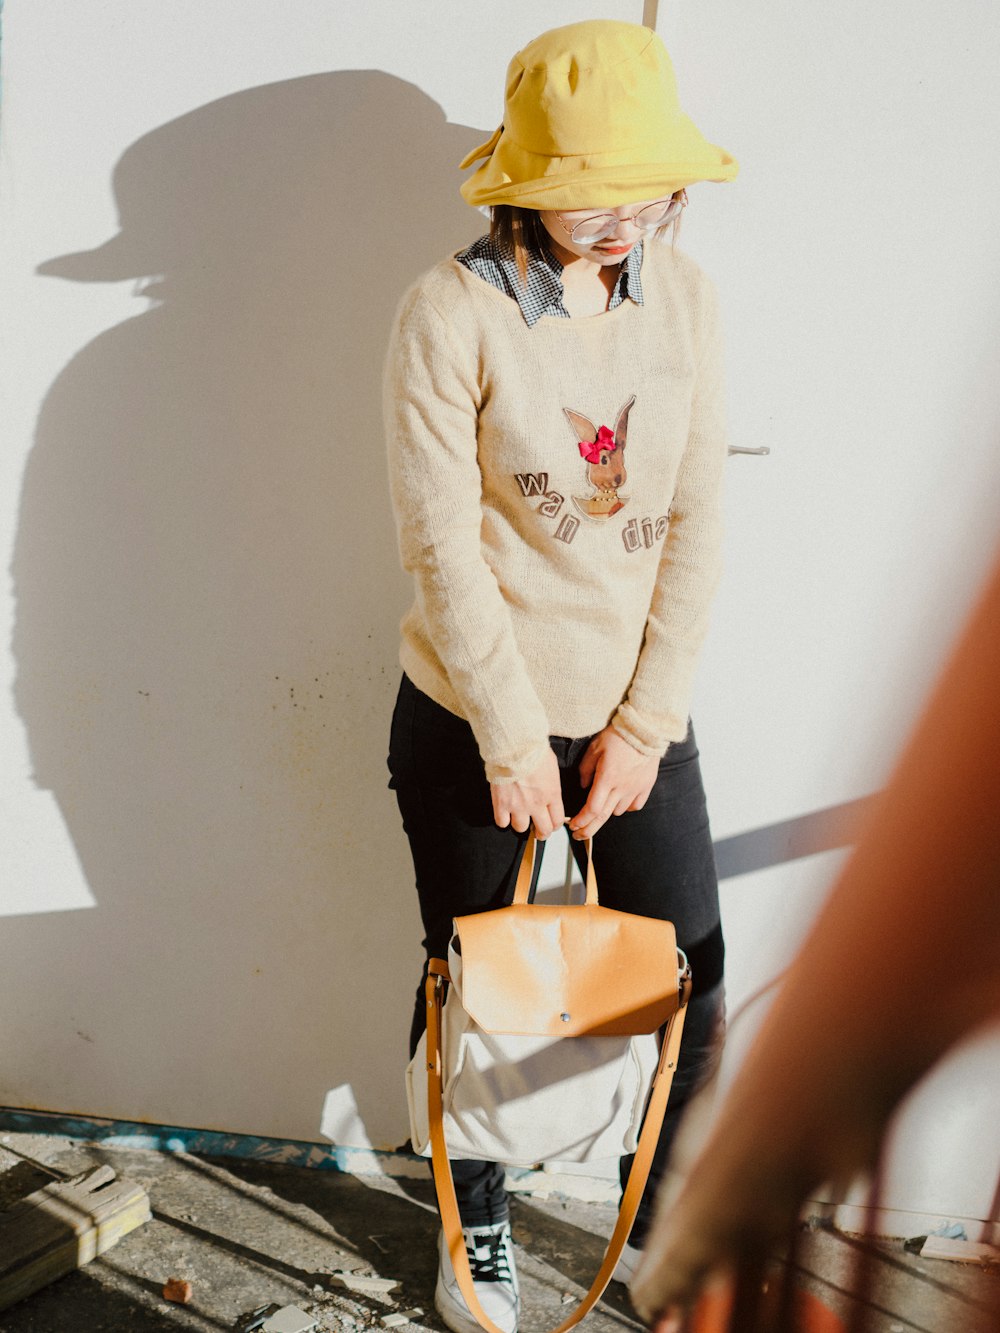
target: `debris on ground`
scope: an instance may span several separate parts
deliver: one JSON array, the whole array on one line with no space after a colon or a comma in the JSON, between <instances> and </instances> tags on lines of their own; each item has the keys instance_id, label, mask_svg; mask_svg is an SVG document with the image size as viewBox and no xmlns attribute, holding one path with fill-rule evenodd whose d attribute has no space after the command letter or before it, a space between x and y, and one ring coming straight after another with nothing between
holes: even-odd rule
<instances>
[{"instance_id":1,"label":"debris on ground","mask_svg":"<svg viewBox=\"0 0 1000 1333\"><path fill-rule=\"evenodd\" d=\"M294 1305L287 1305L276 1311L273 1315L269 1316L261 1326L261 1333L309 1333L317 1327L317 1320Z\"/></svg>"},{"instance_id":2,"label":"debris on ground","mask_svg":"<svg viewBox=\"0 0 1000 1333\"><path fill-rule=\"evenodd\" d=\"M407 1310L382 1316L379 1322L385 1328L399 1327L410 1323L423 1315L423 1310L418 1307Z\"/></svg>"},{"instance_id":3,"label":"debris on ground","mask_svg":"<svg viewBox=\"0 0 1000 1333\"><path fill-rule=\"evenodd\" d=\"M10 1238L6 1213L38 1187L69 1178L104 1160L155 1198L156 1217L130 1235L101 1263L61 1280L0 1315L2 1333L52 1333L57 1329L121 1333L180 1333L181 1323L218 1333L276 1333L263 1325L290 1302L294 1328L310 1333L448 1333L433 1311L438 1221L430 1179L397 1183L387 1178L357 1180L346 1172L305 1169L281 1163L216 1159L14 1134L10 1151L0 1137L0 1278L9 1275ZM546 1203L524 1197L511 1202L526 1308L523 1333L564 1322L590 1279L615 1220L615 1206L563 1198ZM937 1261L901 1251L902 1237L865 1238L878 1260L876 1288L884 1333L919 1327L965 1333L1000 1333L991 1305L1000 1272L998 1263ZM851 1297L842 1287L846 1257L842 1236L825 1224L798 1236L803 1283L819 1283L846 1314ZM643 1333L629 1315L623 1288L613 1287L608 1302L598 1304L584 1327L597 1333ZM1000 1244L1000 1239L966 1217L910 1213L909 1232L965 1226L970 1239ZM165 1303L161 1293L166 1279L191 1280L194 1295L191 1305ZM91 1214L104 1192L100 1187L85 1209ZM414 1322L383 1324L391 1314Z\"/></svg>"},{"instance_id":4,"label":"debris on ground","mask_svg":"<svg viewBox=\"0 0 1000 1333\"><path fill-rule=\"evenodd\" d=\"M254 1333L261 1328L269 1316L278 1310L278 1303L273 1302L257 1307L253 1310L238 1317L234 1326L238 1333Z\"/></svg>"},{"instance_id":5,"label":"debris on ground","mask_svg":"<svg viewBox=\"0 0 1000 1333\"><path fill-rule=\"evenodd\" d=\"M335 1270L330 1275L329 1281L332 1286L366 1294L378 1293L383 1294L394 1290L399 1284L398 1280L366 1275L349 1270Z\"/></svg>"},{"instance_id":6,"label":"debris on ground","mask_svg":"<svg viewBox=\"0 0 1000 1333\"><path fill-rule=\"evenodd\" d=\"M930 1235L925 1240L919 1252L922 1258L942 1259L957 1262L990 1263L1000 1263L1000 1249L989 1244L974 1242L964 1239L952 1238Z\"/></svg>"},{"instance_id":7,"label":"debris on ground","mask_svg":"<svg viewBox=\"0 0 1000 1333\"><path fill-rule=\"evenodd\" d=\"M960 1223L953 1223L939 1226L929 1233L932 1236L937 1236L954 1239L965 1240L969 1239L964 1225Z\"/></svg>"},{"instance_id":8,"label":"debris on ground","mask_svg":"<svg viewBox=\"0 0 1000 1333\"><path fill-rule=\"evenodd\" d=\"M193 1296L193 1287L191 1282L183 1279L175 1278L169 1278L162 1290L163 1298L169 1302L186 1305L191 1303Z\"/></svg>"},{"instance_id":9,"label":"debris on ground","mask_svg":"<svg viewBox=\"0 0 1000 1333\"><path fill-rule=\"evenodd\" d=\"M911 1253L920 1254L923 1246L929 1238L945 1238L966 1241L968 1237L965 1227L960 1223L944 1223L929 1233L909 1238L904 1241L903 1249Z\"/></svg>"},{"instance_id":10,"label":"debris on ground","mask_svg":"<svg viewBox=\"0 0 1000 1333\"><path fill-rule=\"evenodd\" d=\"M134 1182L118 1178L111 1166L103 1165L68 1179L56 1180L15 1203L13 1207L0 1214L0 1310L4 1310L58 1278L81 1267L118 1243L125 1235L151 1220L150 1202L145 1190Z\"/></svg>"}]
</instances>

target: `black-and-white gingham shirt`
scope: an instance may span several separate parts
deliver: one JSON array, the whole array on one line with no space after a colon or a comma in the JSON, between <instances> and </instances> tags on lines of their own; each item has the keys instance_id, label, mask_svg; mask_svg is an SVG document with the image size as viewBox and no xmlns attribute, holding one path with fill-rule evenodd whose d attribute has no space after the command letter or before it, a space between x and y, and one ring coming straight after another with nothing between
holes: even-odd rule
<instances>
[{"instance_id":1,"label":"black-and-white gingham shirt","mask_svg":"<svg viewBox=\"0 0 1000 1333\"><path fill-rule=\"evenodd\" d=\"M457 260L477 275L516 301L528 326L534 326L544 315L571 318L563 302L562 267L547 250L530 250L528 259L527 282L523 286L514 256L500 249L488 234L455 256ZM613 310L627 298L639 305L643 304L640 272L643 246L640 241L632 249L621 266L608 308Z\"/></svg>"}]
</instances>

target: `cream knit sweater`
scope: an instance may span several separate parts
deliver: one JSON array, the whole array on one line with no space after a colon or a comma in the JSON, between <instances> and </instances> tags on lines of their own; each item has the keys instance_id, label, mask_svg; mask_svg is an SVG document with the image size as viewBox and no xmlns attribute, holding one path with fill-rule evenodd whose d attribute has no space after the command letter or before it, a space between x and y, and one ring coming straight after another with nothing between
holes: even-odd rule
<instances>
[{"instance_id":1,"label":"cream knit sweater","mask_svg":"<svg viewBox=\"0 0 1000 1333\"><path fill-rule=\"evenodd\" d=\"M406 294L397 315L385 372L385 406L392 494L404 567L415 576L416 600L402 622L401 665L418 688L472 725L491 782L523 780L542 759L550 735L588 737L609 723L643 754L660 754L685 735L695 667L720 566L720 484L726 453L720 326L713 287L692 259L663 243L646 243L642 271L644 305L627 301L604 315L566 319L546 316L529 329L516 302L451 258L432 269Z\"/></svg>"}]
</instances>

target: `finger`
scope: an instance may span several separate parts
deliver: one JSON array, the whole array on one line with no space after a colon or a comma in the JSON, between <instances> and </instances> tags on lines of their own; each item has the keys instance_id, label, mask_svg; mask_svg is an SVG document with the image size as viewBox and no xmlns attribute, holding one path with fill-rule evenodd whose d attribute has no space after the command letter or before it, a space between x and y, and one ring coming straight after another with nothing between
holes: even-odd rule
<instances>
[{"instance_id":1,"label":"finger","mask_svg":"<svg viewBox=\"0 0 1000 1333\"><path fill-rule=\"evenodd\" d=\"M578 813L570 822L570 830L575 830L595 817L602 816L602 821L609 817L618 799L617 794L610 786L607 781L598 777L591 789L584 805Z\"/></svg>"},{"instance_id":2,"label":"finger","mask_svg":"<svg viewBox=\"0 0 1000 1333\"><path fill-rule=\"evenodd\" d=\"M575 841L585 841L594 837L604 825L610 816L610 812L597 815L572 835Z\"/></svg>"},{"instance_id":3,"label":"finger","mask_svg":"<svg viewBox=\"0 0 1000 1333\"><path fill-rule=\"evenodd\" d=\"M505 803L499 797L495 787L492 792L492 801L494 817L494 821L499 828L507 828L510 823L510 813Z\"/></svg>"},{"instance_id":4,"label":"finger","mask_svg":"<svg viewBox=\"0 0 1000 1333\"><path fill-rule=\"evenodd\" d=\"M589 799L568 822L568 830L571 836L579 836L580 830L588 824L595 816L597 811Z\"/></svg>"},{"instance_id":5,"label":"finger","mask_svg":"<svg viewBox=\"0 0 1000 1333\"><path fill-rule=\"evenodd\" d=\"M651 794L652 786L641 789L631 797L626 796L615 810L615 814L642 810Z\"/></svg>"},{"instance_id":6,"label":"finger","mask_svg":"<svg viewBox=\"0 0 1000 1333\"><path fill-rule=\"evenodd\" d=\"M531 823L530 816L525 812L519 810L511 813L510 818L510 824L513 829L520 833L526 833Z\"/></svg>"},{"instance_id":7,"label":"finger","mask_svg":"<svg viewBox=\"0 0 1000 1333\"><path fill-rule=\"evenodd\" d=\"M569 823L570 836L577 840L593 836L594 832L603 824L610 815L611 811L588 803L581 810Z\"/></svg>"},{"instance_id":8,"label":"finger","mask_svg":"<svg viewBox=\"0 0 1000 1333\"><path fill-rule=\"evenodd\" d=\"M675 1307L665 1312L656 1322L653 1327L653 1333L681 1333L682 1325L682 1313Z\"/></svg>"},{"instance_id":9,"label":"finger","mask_svg":"<svg viewBox=\"0 0 1000 1333\"><path fill-rule=\"evenodd\" d=\"M611 815L612 811L610 806L600 806L589 801L570 823L571 835L577 840L583 840L594 836Z\"/></svg>"},{"instance_id":10,"label":"finger","mask_svg":"<svg viewBox=\"0 0 1000 1333\"><path fill-rule=\"evenodd\" d=\"M546 801L544 805L539 807L539 811L547 822L549 835L565 823L565 815L560 793L557 789L554 794Z\"/></svg>"},{"instance_id":11,"label":"finger","mask_svg":"<svg viewBox=\"0 0 1000 1333\"><path fill-rule=\"evenodd\" d=\"M597 764L597 756L593 749L588 747L581 760L578 769L578 773L581 786L585 789L590 786Z\"/></svg>"},{"instance_id":12,"label":"finger","mask_svg":"<svg viewBox=\"0 0 1000 1333\"><path fill-rule=\"evenodd\" d=\"M653 1234L629 1286L629 1293L634 1307L644 1322L653 1326L660 1318L681 1317L682 1307L698 1302L700 1311L703 1303L716 1307L716 1315L721 1301L723 1308L733 1295L731 1275L720 1267L720 1243L718 1238L692 1227L688 1218L688 1229L679 1235L675 1229L673 1235ZM715 1328L715 1320L695 1323L697 1328ZM729 1328L728 1322L720 1321L719 1327Z\"/></svg>"},{"instance_id":13,"label":"finger","mask_svg":"<svg viewBox=\"0 0 1000 1333\"><path fill-rule=\"evenodd\" d=\"M554 829L548 806L540 806L533 809L531 820L534 827L536 837L538 841L545 841Z\"/></svg>"}]
</instances>

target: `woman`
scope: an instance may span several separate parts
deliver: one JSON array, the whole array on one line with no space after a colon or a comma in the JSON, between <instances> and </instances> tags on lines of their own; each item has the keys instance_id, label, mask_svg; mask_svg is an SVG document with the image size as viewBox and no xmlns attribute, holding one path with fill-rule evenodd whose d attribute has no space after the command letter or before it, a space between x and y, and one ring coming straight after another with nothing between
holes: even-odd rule
<instances>
[{"instance_id":1,"label":"woman","mask_svg":"<svg viewBox=\"0 0 1000 1333\"><path fill-rule=\"evenodd\" d=\"M491 208L491 234L427 273L402 301L389 354L385 399L391 479L403 564L415 577L416 599L402 626L402 683L392 725L389 766L413 856L428 956L446 956L453 916L497 907L509 900L529 824L542 840L565 820L578 841L601 831L594 853L602 903L674 922L696 978L678 1077L652 1176L659 1178L683 1102L705 1073L721 1011L723 950L713 855L689 707L694 669L719 568L719 485L726 453L719 325L712 288L692 261L655 238L678 218L692 182L733 178L734 159L707 142L680 110L669 55L646 27L596 20L546 32L513 58L508 72L504 125L462 165L485 159L461 190L469 204ZM477 1293L494 1322L513 1331L519 1311L502 1168L493 1163L458 1161L452 1166ZM435 1299L446 1324L462 1333L478 1328L456 1287L444 1248ZM635 1263L649 1218L644 1203L624 1263ZM414 1045L424 1024L421 990L414 1019Z\"/></svg>"}]
</instances>

